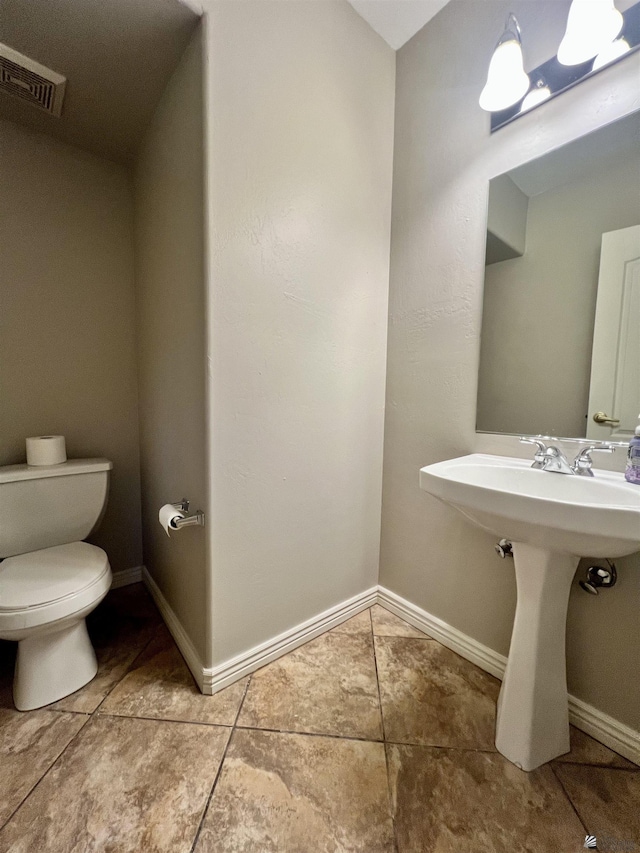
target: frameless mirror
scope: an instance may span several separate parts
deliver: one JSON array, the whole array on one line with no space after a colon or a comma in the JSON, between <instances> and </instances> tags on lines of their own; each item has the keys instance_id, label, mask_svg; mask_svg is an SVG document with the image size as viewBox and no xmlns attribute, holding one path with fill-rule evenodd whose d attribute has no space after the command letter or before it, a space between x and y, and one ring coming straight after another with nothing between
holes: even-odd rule
<instances>
[{"instance_id":1,"label":"frameless mirror","mask_svg":"<svg viewBox=\"0 0 640 853\"><path fill-rule=\"evenodd\" d=\"M490 181L482 330L476 429L481 432L536 434L598 439L627 438L635 428L640 410L640 113L632 114Z\"/></svg>"}]
</instances>

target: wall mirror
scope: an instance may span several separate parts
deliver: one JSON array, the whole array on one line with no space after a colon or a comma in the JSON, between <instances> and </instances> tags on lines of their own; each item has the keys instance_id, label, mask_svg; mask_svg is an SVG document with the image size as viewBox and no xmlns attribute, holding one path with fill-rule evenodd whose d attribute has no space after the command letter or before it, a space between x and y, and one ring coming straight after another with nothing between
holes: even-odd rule
<instances>
[{"instance_id":1,"label":"wall mirror","mask_svg":"<svg viewBox=\"0 0 640 853\"><path fill-rule=\"evenodd\" d=\"M640 410L640 113L635 113L490 180L483 312L477 410L477 431L516 434L541 434L581 438L626 440L634 430Z\"/></svg>"}]
</instances>

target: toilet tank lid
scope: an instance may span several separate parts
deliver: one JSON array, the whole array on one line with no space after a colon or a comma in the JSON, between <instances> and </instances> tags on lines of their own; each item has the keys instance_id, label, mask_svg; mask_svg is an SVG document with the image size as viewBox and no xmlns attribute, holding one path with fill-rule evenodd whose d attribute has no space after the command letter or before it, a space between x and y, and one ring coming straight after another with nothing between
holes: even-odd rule
<instances>
[{"instance_id":1,"label":"toilet tank lid","mask_svg":"<svg viewBox=\"0 0 640 853\"><path fill-rule=\"evenodd\" d=\"M30 466L23 464L0 466L0 484L33 479L39 479L53 477L74 475L111 470L113 466L112 461L102 458L92 458L88 459L71 459L59 464L50 466Z\"/></svg>"}]
</instances>

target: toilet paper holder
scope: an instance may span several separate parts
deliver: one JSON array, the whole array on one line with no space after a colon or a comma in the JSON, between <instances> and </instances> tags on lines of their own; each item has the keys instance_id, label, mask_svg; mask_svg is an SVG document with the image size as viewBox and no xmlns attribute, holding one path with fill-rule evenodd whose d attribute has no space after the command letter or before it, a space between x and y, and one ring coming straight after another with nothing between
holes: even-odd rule
<instances>
[{"instance_id":1,"label":"toilet paper holder","mask_svg":"<svg viewBox=\"0 0 640 853\"><path fill-rule=\"evenodd\" d=\"M200 510L196 510L195 512L182 518L178 518L171 521L171 528L180 529L184 527L197 525L201 526L205 526L205 514ZM175 508L184 512L189 512L190 502L186 497L177 502L172 504Z\"/></svg>"}]
</instances>

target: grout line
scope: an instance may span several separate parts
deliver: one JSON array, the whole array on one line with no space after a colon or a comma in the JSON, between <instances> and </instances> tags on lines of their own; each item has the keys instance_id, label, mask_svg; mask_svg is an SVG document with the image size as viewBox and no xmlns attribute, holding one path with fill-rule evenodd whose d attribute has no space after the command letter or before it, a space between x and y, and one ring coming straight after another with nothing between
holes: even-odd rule
<instances>
[{"instance_id":1,"label":"grout line","mask_svg":"<svg viewBox=\"0 0 640 853\"><path fill-rule=\"evenodd\" d=\"M399 852L398 833L396 822L394 804L394 800L389 763L389 748L392 744L385 742L383 745L385 757L385 762L387 781L390 813L392 824L394 847L395 853Z\"/></svg>"},{"instance_id":2,"label":"grout line","mask_svg":"<svg viewBox=\"0 0 640 853\"><path fill-rule=\"evenodd\" d=\"M238 708L233 724L233 728L236 728L238 724L238 720L248 692L251 682L253 678L253 673L251 673L248 678L243 695L239 704Z\"/></svg>"},{"instance_id":3,"label":"grout line","mask_svg":"<svg viewBox=\"0 0 640 853\"><path fill-rule=\"evenodd\" d=\"M226 758L227 752L235 729L232 727L213 781L212 786L204 806L200 820L198 824L192 845L190 848L190 853L194 853L196 846L198 842L207 813L219 778L221 774L223 765Z\"/></svg>"},{"instance_id":4,"label":"grout line","mask_svg":"<svg viewBox=\"0 0 640 853\"><path fill-rule=\"evenodd\" d=\"M555 768L552 763L549 763L553 775L556 779L564 795L582 826L586 834L589 834L589 830L585 822L582 818L572 799L568 793L562 781L556 772Z\"/></svg>"},{"instance_id":5,"label":"grout line","mask_svg":"<svg viewBox=\"0 0 640 853\"><path fill-rule=\"evenodd\" d=\"M554 766L586 767L592 769L612 770L630 773L640 773L640 766L626 767L621 767L613 765L599 764L584 762L554 759L552 762Z\"/></svg>"},{"instance_id":6,"label":"grout line","mask_svg":"<svg viewBox=\"0 0 640 853\"><path fill-rule=\"evenodd\" d=\"M468 752L492 755L499 755L496 749L429 744L388 740L381 740L369 737L360 737L352 735L344 735L332 733L314 732L299 730L280 729L255 725L236 725L234 729L252 731L263 731L271 733L335 739L377 744L382 743L391 746L399 746L414 747L435 750L445 750L457 752Z\"/></svg>"},{"instance_id":7,"label":"grout line","mask_svg":"<svg viewBox=\"0 0 640 853\"><path fill-rule=\"evenodd\" d=\"M4 829L17 813L27 800L31 796L72 744L89 723L91 715L83 715L87 718L82 726L73 736L64 747L52 761L45 771L25 795L20 802L2 824L0 824L0 830ZM61 711L57 713L69 713ZM53 713L57 712L54 709Z\"/></svg>"},{"instance_id":8,"label":"grout line","mask_svg":"<svg viewBox=\"0 0 640 853\"><path fill-rule=\"evenodd\" d=\"M111 693L115 690L129 673L132 672L138 660L146 651L156 637L160 625L151 634L148 640L141 648L132 660L120 678L112 685L91 714L97 714L100 710L105 702L109 697Z\"/></svg>"},{"instance_id":9,"label":"grout line","mask_svg":"<svg viewBox=\"0 0 640 853\"><path fill-rule=\"evenodd\" d=\"M374 662L376 677L376 682L378 694L384 753L388 795L389 801L389 810L391 819L395 853L399 850L394 808L394 801L389 768L388 750L386 744L386 735L380 685L380 679L377 660L376 647L376 637L373 633L373 622L370 610L370 616L372 624L372 642Z\"/></svg>"},{"instance_id":10,"label":"grout line","mask_svg":"<svg viewBox=\"0 0 640 853\"><path fill-rule=\"evenodd\" d=\"M91 719L98 711L108 696L122 680L131 670L140 656L147 648L154 638L156 632L154 631L148 640L140 650L122 676L110 689L93 711L87 712L72 710L66 710L62 708L45 707L48 713L71 714L78 716L84 716L87 718L84 724L74 735L60 752L52 761L44 772L33 786L28 791L17 806L0 826L2 830L16 814L17 812L50 772L54 766L89 723Z\"/></svg>"},{"instance_id":11,"label":"grout line","mask_svg":"<svg viewBox=\"0 0 640 853\"><path fill-rule=\"evenodd\" d=\"M423 749L440 750L445 750L469 753L467 752L492 755L500 755L496 748L468 747L463 746L445 745L412 742L408 741L402 741L386 740L386 744L396 746L415 747Z\"/></svg>"},{"instance_id":12,"label":"grout line","mask_svg":"<svg viewBox=\"0 0 640 853\"><path fill-rule=\"evenodd\" d=\"M372 632L375 637L382 639L407 640L411 640L435 642L439 643L439 641L421 632L422 636L418 636L398 634L377 633L373 627L373 621L372 623ZM421 629L413 629L418 631ZM382 628L383 632L386 629Z\"/></svg>"},{"instance_id":13,"label":"grout line","mask_svg":"<svg viewBox=\"0 0 640 853\"><path fill-rule=\"evenodd\" d=\"M255 725L236 725L234 729L242 731L261 731L278 734L295 735L353 741L367 743L385 743L379 739L342 735L331 733L300 731L266 727L262 727Z\"/></svg>"},{"instance_id":14,"label":"grout line","mask_svg":"<svg viewBox=\"0 0 640 853\"><path fill-rule=\"evenodd\" d=\"M71 714L81 716L91 717L93 712L86 711L68 710L59 708L55 708L51 706L43 706L37 709L33 709L33 711L21 712L19 713L31 713L42 710L53 715L57 713L58 714ZM62 700L56 700L59 701L64 701Z\"/></svg>"},{"instance_id":15,"label":"grout line","mask_svg":"<svg viewBox=\"0 0 640 853\"><path fill-rule=\"evenodd\" d=\"M252 675L249 676L235 716L228 739L226 744L209 794L204 807L201 818L198 825L190 851L190 853L194 853L197 844L203 827L206 816L225 762L228 750L236 728L237 722L249 688L252 679Z\"/></svg>"},{"instance_id":16,"label":"grout line","mask_svg":"<svg viewBox=\"0 0 640 853\"><path fill-rule=\"evenodd\" d=\"M109 712L102 712L97 716L101 719L118 719L141 720L162 723L173 723L183 725L204 726L218 728L232 729L234 724L228 723L215 723L196 720L181 720L168 717L157 717Z\"/></svg>"},{"instance_id":17,"label":"grout line","mask_svg":"<svg viewBox=\"0 0 640 853\"><path fill-rule=\"evenodd\" d=\"M381 694L379 673L377 661L375 635L373 635L372 638L373 655L376 678L376 683L379 703L382 737L383 742L386 742L386 736Z\"/></svg>"},{"instance_id":18,"label":"grout line","mask_svg":"<svg viewBox=\"0 0 640 853\"><path fill-rule=\"evenodd\" d=\"M384 716L382 702L379 671L378 667L376 649L376 640L375 635L372 636L372 640L374 663L376 678L376 683L379 703L382 737L383 742L386 742L386 733Z\"/></svg>"}]
</instances>

